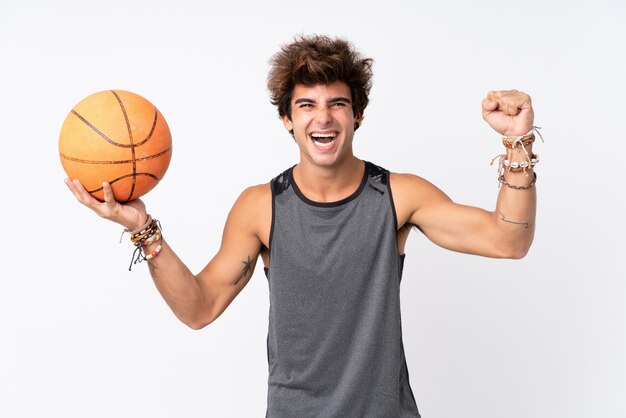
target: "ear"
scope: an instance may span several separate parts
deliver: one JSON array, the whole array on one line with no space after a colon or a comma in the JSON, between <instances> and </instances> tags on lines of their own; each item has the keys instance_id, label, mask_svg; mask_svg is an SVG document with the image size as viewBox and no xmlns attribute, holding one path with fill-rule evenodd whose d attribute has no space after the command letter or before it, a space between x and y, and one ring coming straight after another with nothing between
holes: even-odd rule
<instances>
[{"instance_id":1,"label":"ear","mask_svg":"<svg viewBox=\"0 0 626 418\"><path fill-rule=\"evenodd\" d=\"M364 117L364 113L363 111L356 115L355 119L355 123L354 130L356 131L361 125L362 121Z\"/></svg>"},{"instance_id":2,"label":"ear","mask_svg":"<svg viewBox=\"0 0 626 418\"><path fill-rule=\"evenodd\" d=\"M287 115L283 115L282 118L283 123L286 129L290 132L294 131L293 130L293 124L289 117Z\"/></svg>"}]
</instances>

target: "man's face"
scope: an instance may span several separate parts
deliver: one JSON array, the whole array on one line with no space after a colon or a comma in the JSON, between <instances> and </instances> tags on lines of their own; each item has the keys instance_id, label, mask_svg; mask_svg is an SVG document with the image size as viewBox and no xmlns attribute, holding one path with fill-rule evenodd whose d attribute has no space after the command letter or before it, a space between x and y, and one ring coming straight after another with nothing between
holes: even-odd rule
<instances>
[{"instance_id":1,"label":"man's face","mask_svg":"<svg viewBox=\"0 0 626 418\"><path fill-rule=\"evenodd\" d=\"M302 163L312 163L319 166L331 166L343 161L344 157L352 155L352 145L355 123L361 121L362 115L354 116L350 89L346 83L339 81L329 84L318 84L311 86L299 85L295 86L291 103L291 120L286 116L282 117L286 128L293 131L295 139L300 149Z\"/></svg>"}]
</instances>

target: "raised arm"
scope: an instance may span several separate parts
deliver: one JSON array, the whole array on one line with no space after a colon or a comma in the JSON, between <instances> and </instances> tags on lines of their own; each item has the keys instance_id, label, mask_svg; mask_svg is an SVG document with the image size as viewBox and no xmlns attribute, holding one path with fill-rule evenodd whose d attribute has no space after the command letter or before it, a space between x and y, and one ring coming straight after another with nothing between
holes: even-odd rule
<instances>
[{"instance_id":1,"label":"raised arm","mask_svg":"<svg viewBox=\"0 0 626 418\"><path fill-rule=\"evenodd\" d=\"M420 177L404 174L392 174L391 183L398 216L398 227L408 224L414 224L434 243L451 250L466 253L498 258L521 258L525 256L532 242L535 228L536 196L533 171L531 167L521 172L504 171L501 186L498 195L495 210L491 211L455 203L439 189ZM530 96L513 89L512 91L490 92L482 104L483 110L483 118L500 134L507 137L525 135L532 129L534 116ZM524 148L505 149L507 161L523 162L527 160L527 153L532 156L532 142Z\"/></svg>"},{"instance_id":2,"label":"raised arm","mask_svg":"<svg viewBox=\"0 0 626 418\"><path fill-rule=\"evenodd\" d=\"M236 202L230 212L224 228L221 246L218 252L203 270L195 276L178 257L164 239L143 249L148 255L160 242L162 249L157 256L148 261L150 272L159 291L176 316L183 322L193 329L199 329L209 324L219 317L249 281L262 247L261 235L265 233L266 218L271 217L271 193L268 184L246 189ZM123 205L114 201L110 185L105 184L104 188L105 202L99 202L89 195L79 182L66 180L67 185L79 201L102 217L109 219L131 230L141 226L147 218L144 204L139 200L133 201Z\"/></svg>"}]
</instances>

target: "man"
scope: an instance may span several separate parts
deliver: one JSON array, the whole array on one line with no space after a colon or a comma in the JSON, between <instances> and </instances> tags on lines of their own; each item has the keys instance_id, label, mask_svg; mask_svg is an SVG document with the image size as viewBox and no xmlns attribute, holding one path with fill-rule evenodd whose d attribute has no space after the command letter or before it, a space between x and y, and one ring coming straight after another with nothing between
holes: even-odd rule
<instances>
[{"instance_id":1,"label":"man","mask_svg":"<svg viewBox=\"0 0 626 418\"><path fill-rule=\"evenodd\" d=\"M199 329L216 320L249 281L259 254L264 262L270 290L270 319L268 337L269 383L267 417L420 417L409 381L401 334L399 295L404 246L411 226L416 226L433 242L450 250L490 257L521 258L526 254L533 238L536 201L532 148L533 112L529 95L514 90L489 93L482 103L484 119L502 136L507 150L496 207L493 212L454 203L441 191L419 176L393 173L354 156L352 148L354 133L362 123L371 83L371 60L362 58L345 40L309 35L284 46L273 58L268 84L272 99L285 126L299 147L301 161L266 184L250 187L237 199L226 221L220 250L200 273L194 276L174 253L147 214L144 204L139 200L122 205L114 201L110 185L104 184L105 202L101 203L89 195L78 181L65 181L78 200L100 215L134 231L133 240L142 246L157 288L178 318L193 329Z\"/></svg>"}]
</instances>

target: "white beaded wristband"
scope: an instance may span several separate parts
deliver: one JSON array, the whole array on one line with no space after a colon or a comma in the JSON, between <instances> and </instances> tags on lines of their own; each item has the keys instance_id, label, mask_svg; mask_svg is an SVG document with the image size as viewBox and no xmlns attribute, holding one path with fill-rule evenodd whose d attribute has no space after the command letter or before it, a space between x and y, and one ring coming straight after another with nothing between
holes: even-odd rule
<instances>
[{"instance_id":1,"label":"white beaded wristband","mask_svg":"<svg viewBox=\"0 0 626 418\"><path fill-rule=\"evenodd\" d=\"M145 256L145 260L149 260L155 257L159 254L162 249L162 245L160 243L151 253Z\"/></svg>"},{"instance_id":2,"label":"white beaded wristband","mask_svg":"<svg viewBox=\"0 0 626 418\"><path fill-rule=\"evenodd\" d=\"M529 161L517 162L512 162L508 160L505 159L502 163L505 168L508 169L524 168L533 167L539 162L539 156L535 154L535 158L533 158Z\"/></svg>"}]
</instances>

